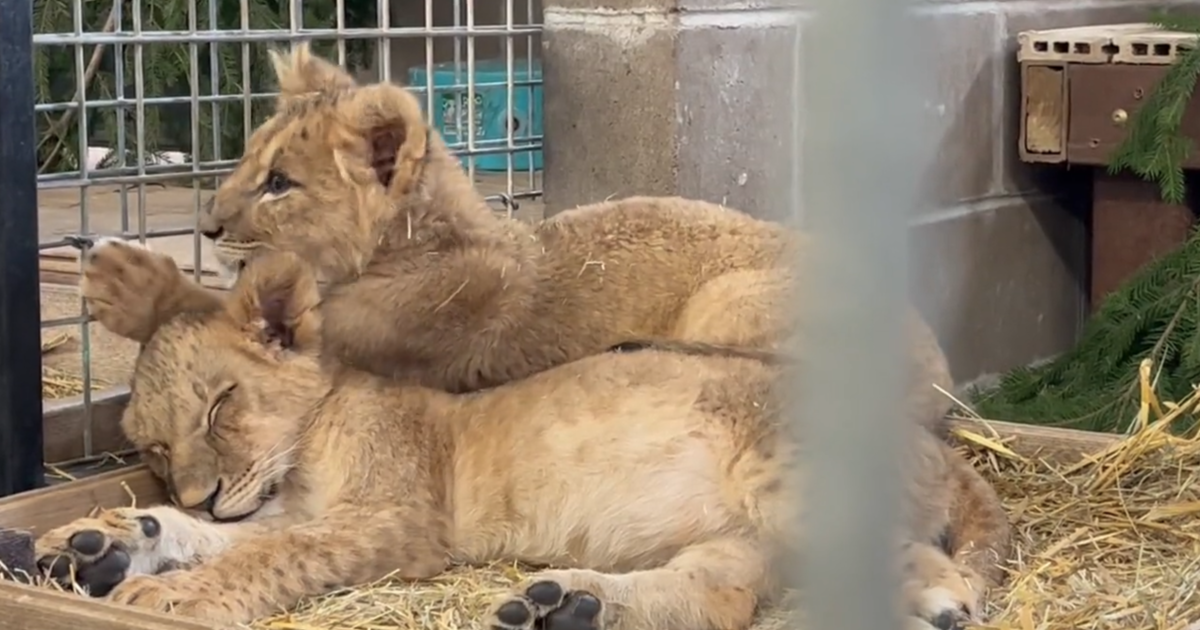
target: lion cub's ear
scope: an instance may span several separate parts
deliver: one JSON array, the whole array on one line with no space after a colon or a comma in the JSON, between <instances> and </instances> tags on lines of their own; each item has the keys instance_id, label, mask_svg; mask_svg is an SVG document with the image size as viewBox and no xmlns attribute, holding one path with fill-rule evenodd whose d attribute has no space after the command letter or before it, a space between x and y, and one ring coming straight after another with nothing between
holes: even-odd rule
<instances>
[{"instance_id":1,"label":"lion cub's ear","mask_svg":"<svg viewBox=\"0 0 1200 630\"><path fill-rule=\"evenodd\" d=\"M418 100L406 89L393 84L379 83L360 88L339 103L340 118L366 141L365 145L370 152L368 158L378 180L394 199L407 195L414 190L422 175L428 151L429 132Z\"/></svg>"},{"instance_id":2,"label":"lion cub's ear","mask_svg":"<svg viewBox=\"0 0 1200 630\"><path fill-rule=\"evenodd\" d=\"M332 93L355 87L357 83L352 76L339 66L324 59L313 55L309 44L306 42L296 45L291 52L276 50L269 50L268 54L277 77L280 91L277 103L277 108L283 108L292 100L316 93Z\"/></svg>"},{"instance_id":3,"label":"lion cub's ear","mask_svg":"<svg viewBox=\"0 0 1200 630\"><path fill-rule=\"evenodd\" d=\"M233 289L227 308L230 315L254 340L270 348L300 352L318 352L320 344L320 316L317 308L320 302L319 288L310 267L294 254L289 252L270 252L254 258L246 265Z\"/></svg>"}]
</instances>

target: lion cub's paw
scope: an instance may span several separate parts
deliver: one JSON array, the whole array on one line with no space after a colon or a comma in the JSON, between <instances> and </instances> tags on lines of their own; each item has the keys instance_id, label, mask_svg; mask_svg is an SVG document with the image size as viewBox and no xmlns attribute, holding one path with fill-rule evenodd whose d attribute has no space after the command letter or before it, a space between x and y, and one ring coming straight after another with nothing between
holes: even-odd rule
<instances>
[{"instance_id":1,"label":"lion cub's paw","mask_svg":"<svg viewBox=\"0 0 1200 630\"><path fill-rule=\"evenodd\" d=\"M43 572L68 588L72 582L86 589L91 596L102 597L131 575L152 572L150 549L154 540L160 536L162 527L158 520L144 511L132 508L122 508L100 512L97 516L79 519L69 524L49 531L36 541L35 547L38 566Z\"/></svg>"},{"instance_id":2,"label":"lion cub's paw","mask_svg":"<svg viewBox=\"0 0 1200 630\"><path fill-rule=\"evenodd\" d=\"M489 625L492 630L527 630L535 628L547 630L599 630L603 607L599 598L584 590L569 591L555 580L538 580L529 584L518 592L511 595L494 608Z\"/></svg>"},{"instance_id":3,"label":"lion cub's paw","mask_svg":"<svg viewBox=\"0 0 1200 630\"><path fill-rule=\"evenodd\" d=\"M158 320L156 310L163 297L174 291L182 276L173 259L166 255L152 252L140 243L107 237L100 239L86 253L79 287L90 311L103 326L116 334L132 339L146 339Z\"/></svg>"},{"instance_id":4,"label":"lion cub's paw","mask_svg":"<svg viewBox=\"0 0 1200 630\"><path fill-rule=\"evenodd\" d=\"M914 544L906 552L906 568L904 592L912 615L923 620L930 626L939 630L958 630L980 620L984 580L970 568L956 563L940 549L930 545Z\"/></svg>"}]
</instances>

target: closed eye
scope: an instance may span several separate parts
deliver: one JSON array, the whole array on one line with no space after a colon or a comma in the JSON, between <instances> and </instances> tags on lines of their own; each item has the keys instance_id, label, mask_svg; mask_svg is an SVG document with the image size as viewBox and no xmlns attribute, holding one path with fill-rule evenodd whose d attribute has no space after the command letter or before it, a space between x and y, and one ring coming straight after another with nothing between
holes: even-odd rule
<instances>
[{"instance_id":1,"label":"closed eye","mask_svg":"<svg viewBox=\"0 0 1200 630\"><path fill-rule=\"evenodd\" d=\"M224 389L215 399L213 403L210 407L206 416L207 428L210 434L214 431L220 410L222 406L229 398L237 386L231 385Z\"/></svg>"},{"instance_id":2,"label":"closed eye","mask_svg":"<svg viewBox=\"0 0 1200 630\"><path fill-rule=\"evenodd\" d=\"M164 462L169 461L170 452L168 447L162 444L154 443L147 450L153 455L163 460Z\"/></svg>"},{"instance_id":3,"label":"closed eye","mask_svg":"<svg viewBox=\"0 0 1200 630\"><path fill-rule=\"evenodd\" d=\"M163 479L169 479L170 461L170 453L169 448L164 445L155 443L146 449L148 457L145 458L146 462L157 475Z\"/></svg>"}]
</instances>

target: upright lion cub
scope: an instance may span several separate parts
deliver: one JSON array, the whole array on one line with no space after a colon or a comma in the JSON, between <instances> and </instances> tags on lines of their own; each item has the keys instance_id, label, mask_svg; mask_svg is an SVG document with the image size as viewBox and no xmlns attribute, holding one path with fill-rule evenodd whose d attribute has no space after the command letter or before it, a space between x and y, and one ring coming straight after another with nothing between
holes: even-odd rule
<instances>
[{"instance_id":1,"label":"upright lion cub","mask_svg":"<svg viewBox=\"0 0 1200 630\"><path fill-rule=\"evenodd\" d=\"M293 251L314 266L328 286L322 308L325 315L324 356L371 372L458 393L508 382L631 340L671 340L770 349L793 330L785 309L796 281L787 270L810 249L804 235L715 204L678 198L635 197L576 208L535 225L499 217L489 208L436 132L426 124L415 96L391 83L360 86L343 70L313 55L304 44L291 53L273 56L281 90L276 113L254 133L237 168L224 182L200 220L202 232L214 240L218 257L234 268L258 250ZM108 286L84 285L98 306L93 312L104 325L145 342L145 329L180 306L213 299L188 280L153 286L170 290L166 298L131 279L149 280L137 251L124 261L118 252L99 264L109 269ZM913 415L936 422L952 404L931 386L953 387L942 348L921 317L911 310L906 314L911 343Z\"/></svg>"},{"instance_id":2,"label":"upright lion cub","mask_svg":"<svg viewBox=\"0 0 1200 630\"><path fill-rule=\"evenodd\" d=\"M292 254L272 253L251 260L224 306L180 313L149 332L137 361L122 427L180 507L207 512L210 523L168 506L112 510L51 531L38 540L39 563L55 577L74 576L94 593L118 602L225 623L243 623L295 605L300 599L379 578L393 571L414 580L436 575L451 561L517 560L548 567L498 601L484 627L504 630L742 630L750 627L757 607L776 595L778 560L796 543L788 524L801 509L823 509L795 504L802 445L784 430L771 391L779 370L748 359L652 351L592 355L486 391L461 396L348 368L330 371L319 366L325 320L314 275ZM909 627L949 629L979 614L983 591L998 579L1008 551L1008 526L992 489L951 449L913 422L904 443L917 452L905 495L907 520L898 525ZM96 254L129 245L104 241Z\"/></svg>"}]
</instances>

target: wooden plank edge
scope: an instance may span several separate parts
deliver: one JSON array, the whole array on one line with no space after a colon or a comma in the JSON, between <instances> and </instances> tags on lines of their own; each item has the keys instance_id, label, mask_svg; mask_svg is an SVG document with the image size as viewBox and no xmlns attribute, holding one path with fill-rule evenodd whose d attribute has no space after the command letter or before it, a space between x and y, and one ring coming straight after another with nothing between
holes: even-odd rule
<instances>
[{"instance_id":1,"label":"wooden plank edge","mask_svg":"<svg viewBox=\"0 0 1200 630\"><path fill-rule=\"evenodd\" d=\"M144 463L130 466L59 484L0 498L0 527L25 530L39 535L52 528L85 516L95 507L111 508L132 505L154 505L166 502L165 489Z\"/></svg>"},{"instance_id":2,"label":"wooden plank edge","mask_svg":"<svg viewBox=\"0 0 1200 630\"><path fill-rule=\"evenodd\" d=\"M220 626L182 617L167 615L133 607L115 604L100 599L86 599L75 594L56 591L45 587L35 587L7 581L0 581L0 618L5 620L4 626L28 630L216 630Z\"/></svg>"},{"instance_id":3,"label":"wooden plank edge","mask_svg":"<svg viewBox=\"0 0 1200 630\"><path fill-rule=\"evenodd\" d=\"M56 464L80 459L86 455L84 451L84 437L89 421L82 394L68 398L47 400L43 404L44 459L47 463ZM92 393L90 418L93 454L128 450L132 448L120 428L119 423L130 396L128 386L120 385Z\"/></svg>"},{"instance_id":4,"label":"wooden plank edge","mask_svg":"<svg viewBox=\"0 0 1200 630\"><path fill-rule=\"evenodd\" d=\"M951 428L965 429L990 438L998 434L1003 439L1012 439L1013 443L1011 447L1016 453L1029 457L1041 457L1051 461L1063 463L1072 463L1079 460L1082 456L1098 452L1122 440L1125 436L1114 434L1032 425L1001 421L962 419L950 419Z\"/></svg>"}]
</instances>

